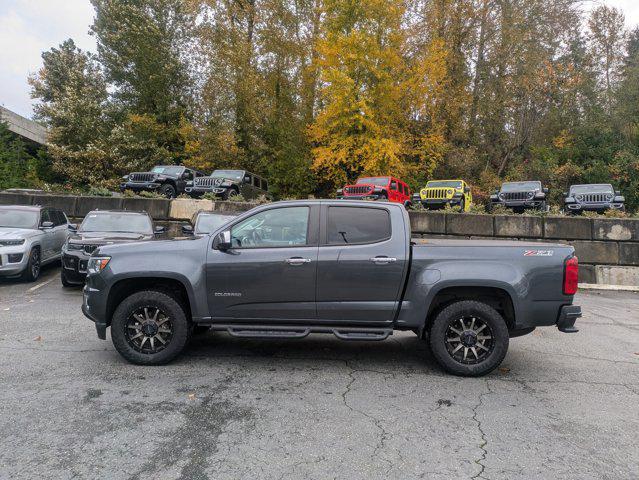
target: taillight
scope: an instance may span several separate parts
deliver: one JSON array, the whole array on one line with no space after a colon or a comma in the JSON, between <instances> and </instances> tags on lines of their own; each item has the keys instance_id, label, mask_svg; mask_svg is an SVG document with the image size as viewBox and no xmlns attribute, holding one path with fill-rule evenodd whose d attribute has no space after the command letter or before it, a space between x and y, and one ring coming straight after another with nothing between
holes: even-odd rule
<instances>
[{"instance_id":1,"label":"taillight","mask_svg":"<svg viewBox=\"0 0 639 480\"><path fill-rule=\"evenodd\" d=\"M578 256L573 256L565 260L564 267L563 294L566 295L573 295L577 292L578 286Z\"/></svg>"}]
</instances>

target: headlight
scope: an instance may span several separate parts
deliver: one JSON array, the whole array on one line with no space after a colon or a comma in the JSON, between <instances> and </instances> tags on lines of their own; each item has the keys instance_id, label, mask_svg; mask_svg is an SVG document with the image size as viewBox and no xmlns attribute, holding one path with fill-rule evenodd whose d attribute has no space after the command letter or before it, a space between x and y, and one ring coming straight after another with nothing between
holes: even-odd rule
<instances>
[{"instance_id":1,"label":"headlight","mask_svg":"<svg viewBox=\"0 0 639 480\"><path fill-rule=\"evenodd\" d=\"M528 197L531 198L535 196L535 192L528 192Z\"/></svg>"},{"instance_id":2,"label":"headlight","mask_svg":"<svg viewBox=\"0 0 639 480\"><path fill-rule=\"evenodd\" d=\"M69 243L68 242L66 246L67 250L83 250L84 246L81 244Z\"/></svg>"},{"instance_id":3,"label":"headlight","mask_svg":"<svg viewBox=\"0 0 639 480\"><path fill-rule=\"evenodd\" d=\"M125 175L121 178L125 181L127 181L129 179L129 175Z\"/></svg>"},{"instance_id":4,"label":"headlight","mask_svg":"<svg viewBox=\"0 0 639 480\"><path fill-rule=\"evenodd\" d=\"M22 245L25 243L25 239L14 239L16 240L10 239L12 240L0 240L0 246L17 246Z\"/></svg>"},{"instance_id":5,"label":"headlight","mask_svg":"<svg viewBox=\"0 0 639 480\"><path fill-rule=\"evenodd\" d=\"M448 190L447 191L448 195L452 195L454 192L454 190L450 189Z\"/></svg>"},{"instance_id":6,"label":"headlight","mask_svg":"<svg viewBox=\"0 0 639 480\"><path fill-rule=\"evenodd\" d=\"M92 257L88 260L87 269L88 274L95 274L100 272L107 266L109 262L111 257Z\"/></svg>"},{"instance_id":7,"label":"headlight","mask_svg":"<svg viewBox=\"0 0 639 480\"><path fill-rule=\"evenodd\" d=\"M194 184L194 182L192 181L187 181L186 184L186 186L193 186Z\"/></svg>"}]
</instances>

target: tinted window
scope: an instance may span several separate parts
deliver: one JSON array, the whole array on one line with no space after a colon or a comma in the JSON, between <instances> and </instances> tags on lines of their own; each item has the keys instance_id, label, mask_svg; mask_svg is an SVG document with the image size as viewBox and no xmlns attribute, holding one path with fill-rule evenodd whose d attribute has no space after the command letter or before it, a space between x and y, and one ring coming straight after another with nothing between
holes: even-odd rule
<instances>
[{"instance_id":1,"label":"tinted window","mask_svg":"<svg viewBox=\"0 0 639 480\"><path fill-rule=\"evenodd\" d=\"M261 186L262 189L266 191L268 190L268 185L266 180L262 179Z\"/></svg>"},{"instance_id":2,"label":"tinted window","mask_svg":"<svg viewBox=\"0 0 639 480\"><path fill-rule=\"evenodd\" d=\"M40 225L41 225L45 222L53 221L51 217L50 211L49 209L45 209L41 211Z\"/></svg>"},{"instance_id":3,"label":"tinted window","mask_svg":"<svg viewBox=\"0 0 639 480\"><path fill-rule=\"evenodd\" d=\"M193 176L193 172L189 170L185 170L183 177L186 180L193 180L194 174Z\"/></svg>"},{"instance_id":4,"label":"tinted window","mask_svg":"<svg viewBox=\"0 0 639 480\"><path fill-rule=\"evenodd\" d=\"M332 245L341 244L374 243L390 238L391 234L390 216L387 210L376 208L350 207L330 207L328 212L327 233L327 242Z\"/></svg>"},{"instance_id":5,"label":"tinted window","mask_svg":"<svg viewBox=\"0 0 639 480\"><path fill-rule=\"evenodd\" d=\"M268 210L255 214L235 225L231 231L231 240L233 248L243 248L295 246L302 246L307 244L307 238L309 211L309 207L289 207Z\"/></svg>"},{"instance_id":6,"label":"tinted window","mask_svg":"<svg viewBox=\"0 0 639 480\"><path fill-rule=\"evenodd\" d=\"M394 190L398 190L398 185L396 181L391 181L391 189Z\"/></svg>"},{"instance_id":7,"label":"tinted window","mask_svg":"<svg viewBox=\"0 0 639 480\"><path fill-rule=\"evenodd\" d=\"M257 177L253 177L253 185L258 188L262 188L260 186L260 179Z\"/></svg>"},{"instance_id":8,"label":"tinted window","mask_svg":"<svg viewBox=\"0 0 639 480\"><path fill-rule=\"evenodd\" d=\"M253 183L252 182L252 175L248 174L245 174L244 179L244 183L249 184Z\"/></svg>"},{"instance_id":9,"label":"tinted window","mask_svg":"<svg viewBox=\"0 0 639 480\"><path fill-rule=\"evenodd\" d=\"M52 215L53 221L55 226L59 226L64 224L66 223L66 219L64 218L64 214L59 210L52 210Z\"/></svg>"}]
</instances>

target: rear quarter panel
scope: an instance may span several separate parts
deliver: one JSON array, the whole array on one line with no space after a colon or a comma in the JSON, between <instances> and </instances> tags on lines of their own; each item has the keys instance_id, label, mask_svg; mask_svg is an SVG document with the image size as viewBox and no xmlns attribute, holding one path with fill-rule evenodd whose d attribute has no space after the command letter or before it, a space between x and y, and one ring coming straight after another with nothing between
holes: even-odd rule
<instances>
[{"instance_id":1,"label":"rear quarter panel","mask_svg":"<svg viewBox=\"0 0 639 480\"><path fill-rule=\"evenodd\" d=\"M479 245L463 241L453 241L413 246L411 270L397 323L399 327L420 328L426 319L429 307L437 294L450 287L492 287L504 290L511 298L515 313L515 329L533 326L552 325L556 322L559 306L572 303L572 296L562 295L564 260L575 252L572 247L561 245L539 244L534 245L512 242L487 241ZM525 256L527 250L547 250L553 252L552 256Z\"/></svg>"}]
</instances>

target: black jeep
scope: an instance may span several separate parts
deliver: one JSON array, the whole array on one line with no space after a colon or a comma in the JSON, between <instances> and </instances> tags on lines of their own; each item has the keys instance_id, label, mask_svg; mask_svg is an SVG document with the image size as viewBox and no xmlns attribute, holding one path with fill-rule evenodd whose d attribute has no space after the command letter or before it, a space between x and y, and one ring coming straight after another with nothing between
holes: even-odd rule
<instances>
[{"instance_id":1,"label":"black jeep","mask_svg":"<svg viewBox=\"0 0 639 480\"><path fill-rule=\"evenodd\" d=\"M501 205L507 208L511 208L515 213L521 213L527 209L535 209L544 211L548 210L547 200L548 188L542 188L541 181L524 181L520 182L506 182L502 184L500 189L490 196L490 202L487 208L491 211L494 206Z\"/></svg>"},{"instance_id":2,"label":"black jeep","mask_svg":"<svg viewBox=\"0 0 639 480\"><path fill-rule=\"evenodd\" d=\"M625 211L625 198L609 184L584 184L570 186L569 191L564 193L564 209L565 213L572 213L576 214L585 211L603 212L610 209Z\"/></svg>"},{"instance_id":3,"label":"black jeep","mask_svg":"<svg viewBox=\"0 0 639 480\"><path fill-rule=\"evenodd\" d=\"M150 191L160 193L168 198L174 198L178 195L184 192L187 182L191 182L196 178L206 174L181 166L156 166L152 168L150 172L133 172L123 177L124 182L120 186L121 191L130 190L135 192L144 191Z\"/></svg>"},{"instance_id":4,"label":"black jeep","mask_svg":"<svg viewBox=\"0 0 639 480\"><path fill-rule=\"evenodd\" d=\"M254 199L262 195L269 196L268 191L268 184L266 180L252 173L242 170L215 170L208 176L199 176L187 185L185 189L186 193L197 199L206 193L211 193L223 200L227 200L233 197L241 194L246 200Z\"/></svg>"}]
</instances>

